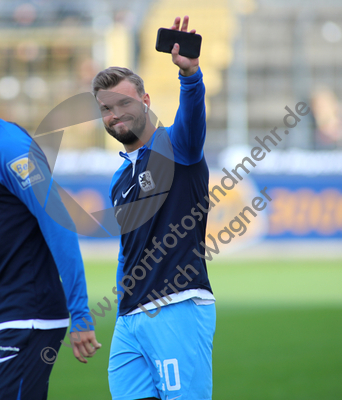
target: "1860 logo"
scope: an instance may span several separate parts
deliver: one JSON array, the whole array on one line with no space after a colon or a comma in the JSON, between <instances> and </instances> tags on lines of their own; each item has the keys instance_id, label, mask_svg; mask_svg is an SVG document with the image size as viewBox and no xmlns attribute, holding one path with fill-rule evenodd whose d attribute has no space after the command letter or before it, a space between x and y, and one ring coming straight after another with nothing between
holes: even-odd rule
<instances>
[{"instance_id":1,"label":"1860 logo","mask_svg":"<svg viewBox=\"0 0 342 400\"><path fill-rule=\"evenodd\" d=\"M154 189L155 188L155 184L153 180L152 175L150 171L146 171L140 174L139 175L139 184L141 188L144 192L147 192Z\"/></svg>"}]
</instances>

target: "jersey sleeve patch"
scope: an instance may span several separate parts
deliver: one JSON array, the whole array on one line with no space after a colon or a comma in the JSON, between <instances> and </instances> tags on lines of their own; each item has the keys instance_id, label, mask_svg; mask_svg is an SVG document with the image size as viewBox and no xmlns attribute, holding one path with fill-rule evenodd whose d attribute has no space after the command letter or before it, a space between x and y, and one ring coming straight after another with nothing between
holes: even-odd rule
<instances>
[{"instance_id":1,"label":"jersey sleeve patch","mask_svg":"<svg viewBox=\"0 0 342 400\"><path fill-rule=\"evenodd\" d=\"M28 153L20 156L14 159L6 164L8 169L15 178L23 191L30 187L37 183L44 181L45 179L37 162L32 153L28 154Z\"/></svg>"}]
</instances>

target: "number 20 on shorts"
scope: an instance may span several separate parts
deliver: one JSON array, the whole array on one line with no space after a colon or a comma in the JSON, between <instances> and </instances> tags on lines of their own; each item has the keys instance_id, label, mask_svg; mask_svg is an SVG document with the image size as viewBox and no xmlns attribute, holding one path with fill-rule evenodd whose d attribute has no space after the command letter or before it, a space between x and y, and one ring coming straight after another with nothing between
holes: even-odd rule
<instances>
[{"instance_id":1,"label":"number 20 on shorts","mask_svg":"<svg viewBox=\"0 0 342 400\"><path fill-rule=\"evenodd\" d=\"M181 388L180 377L179 373L178 360L174 358L175 359L168 359L163 361L163 363L159 360L155 360L156 365L160 376L162 379L165 375L165 380L166 386L168 391L175 391L180 389ZM165 392L165 388L163 383L163 387L162 388ZM171 383L170 378L170 376L172 381ZM163 376L163 372L164 370L164 374Z\"/></svg>"}]
</instances>

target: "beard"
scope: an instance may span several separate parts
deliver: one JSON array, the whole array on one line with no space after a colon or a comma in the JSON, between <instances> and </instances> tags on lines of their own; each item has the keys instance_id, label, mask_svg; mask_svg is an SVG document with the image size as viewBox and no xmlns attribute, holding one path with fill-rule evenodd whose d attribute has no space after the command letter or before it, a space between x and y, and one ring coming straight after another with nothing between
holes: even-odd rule
<instances>
[{"instance_id":1,"label":"beard","mask_svg":"<svg viewBox=\"0 0 342 400\"><path fill-rule=\"evenodd\" d=\"M134 120L133 127L130 129L122 127L125 131L118 131L114 124L110 126L105 126L106 131L113 137L121 143L125 145L131 145L139 140L145 128L146 124L146 115L142 113L139 117ZM125 121L124 119L123 123L123 125Z\"/></svg>"}]
</instances>

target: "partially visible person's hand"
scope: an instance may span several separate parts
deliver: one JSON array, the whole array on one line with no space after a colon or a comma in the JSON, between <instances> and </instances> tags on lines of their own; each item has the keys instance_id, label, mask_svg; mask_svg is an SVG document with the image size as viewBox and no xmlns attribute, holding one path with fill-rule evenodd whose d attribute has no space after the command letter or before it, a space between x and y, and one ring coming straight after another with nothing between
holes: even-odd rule
<instances>
[{"instance_id":1,"label":"partially visible person's hand","mask_svg":"<svg viewBox=\"0 0 342 400\"><path fill-rule=\"evenodd\" d=\"M199 62L199 58L194 59L185 57L180 55L179 54L180 45L176 43L173 48L171 53L172 55L172 59L173 63L179 67L181 75L188 76L193 75L198 70ZM175 30L182 30L180 31L187 32L188 29L189 17L185 15L182 25L180 29L181 17L176 17L171 29ZM196 33L196 29L192 29L189 33Z\"/></svg>"},{"instance_id":2,"label":"partially visible person's hand","mask_svg":"<svg viewBox=\"0 0 342 400\"><path fill-rule=\"evenodd\" d=\"M73 351L74 355L80 362L85 363L89 362L83 357L91 357L95 354L97 349L100 349L102 345L96 341L95 331L85 331L83 332L71 332Z\"/></svg>"}]
</instances>

